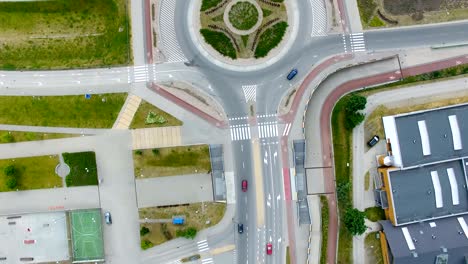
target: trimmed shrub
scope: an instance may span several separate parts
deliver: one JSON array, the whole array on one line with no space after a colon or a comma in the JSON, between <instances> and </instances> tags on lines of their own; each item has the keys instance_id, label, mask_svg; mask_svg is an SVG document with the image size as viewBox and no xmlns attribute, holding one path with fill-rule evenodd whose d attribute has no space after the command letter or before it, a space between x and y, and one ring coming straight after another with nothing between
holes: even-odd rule
<instances>
[{"instance_id":1,"label":"trimmed shrub","mask_svg":"<svg viewBox=\"0 0 468 264\"><path fill-rule=\"evenodd\" d=\"M140 232L140 236L143 236L149 233L150 233L150 232L149 228L148 228L144 226L142 228L141 226Z\"/></svg>"},{"instance_id":2,"label":"trimmed shrub","mask_svg":"<svg viewBox=\"0 0 468 264\"><path fill-rule=\"evenodd\" d=\"M254 53L255 58L259 58L264 57L281 42L288 26L287 22L282 21L265 30L261 35L258 42L257 46L255 49L255 55Z\"/></svg>"},{"instance_id":3,"label":"trimmed shrub","mask_svg":"<svg viewBox=\"0 0 468 264\"><path fill-rule=\"evenodd\" d=\"M221 0L203 0L202 2L201 11L204 11L216 6L223 1Z\"/></svg>"},{"instance_id":4,"label":"trimmed shrub","mask_svg":"<svg viewBox=\"0 0 468 264\"><path fill-rule=\"evenodd\" d=\"M221 32L220 32L207 29L201 29L200 32L204 38L206 42L210 45L221 54L232 59L236 59L237 58L237 54L233 44L227 35Z\"/></svg>"},{"instance_id":5,"label":"trimmed shrub","mask_svg":"<svg viewBox=\"0 0 468 264\"><path fill-rule=\"evenodd\" d=\"M248 2L238 2L232 6L229 12L229 20L233 26L237 29L242 30L247 30L251 28L256 24L258 20L259 14L255 6Z\"/></svg>"}]
</instances>

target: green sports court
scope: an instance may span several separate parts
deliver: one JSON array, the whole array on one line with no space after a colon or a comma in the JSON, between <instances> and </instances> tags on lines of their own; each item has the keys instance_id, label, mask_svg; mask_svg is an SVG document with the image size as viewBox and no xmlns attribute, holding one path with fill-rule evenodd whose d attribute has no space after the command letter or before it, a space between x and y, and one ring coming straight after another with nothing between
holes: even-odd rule
<instances>
[{"instance_id":1,"label":"green sports court","mask_svg":"<svg viewBox=\"0 0 468 264\"><path fill-rule=\"evenodd\" d=\"M79 210L70 212L70 224L72 241L73 263L93 261L100 261L104 260L104 253L102 229L101 210L99 209L92 209L88 210Z\"/></svg>"}]
</instances>

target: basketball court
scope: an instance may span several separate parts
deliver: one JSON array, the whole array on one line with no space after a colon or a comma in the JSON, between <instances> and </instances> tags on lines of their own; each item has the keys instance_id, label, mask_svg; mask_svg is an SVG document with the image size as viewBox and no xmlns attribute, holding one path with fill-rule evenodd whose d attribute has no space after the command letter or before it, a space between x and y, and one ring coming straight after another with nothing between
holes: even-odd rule
<instances>
[{"instance_id":1,"label":"basketball court","mask_svg":"<svg viewBox=\"0 0 468 264\"><path fill-rule=\"evenodd\" d=\"M101 209L91 209L89 210L79 210L70 212L70 224L72 241L73 263L95 261L100 261L104 260L104 250L102 228Z\"/></svg>"}]
</instances>

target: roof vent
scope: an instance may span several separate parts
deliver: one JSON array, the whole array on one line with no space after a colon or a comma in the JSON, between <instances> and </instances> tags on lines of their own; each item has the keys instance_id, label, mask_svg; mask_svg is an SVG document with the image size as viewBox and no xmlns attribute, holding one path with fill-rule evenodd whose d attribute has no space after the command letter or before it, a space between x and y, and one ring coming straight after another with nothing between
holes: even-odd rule
<instances>
[{"instance_id":1,"label":"roof vent","mask_svg":"<svg viewBox=\"0 0 468 264\"><path fill-rule=\"evenodd\" d=\"M418 254L417 253L413 251L414 252L411 252L414 258L417 258L418 256Z\"/></svg>"},{"instance_id":2,"label":"roof vent","mask_svg":"<svg viewBox=\"0 0 468 264\"><path fill-rule=\"evenodd\" d=\"M441 248L442 252L446 253L447 252L447 248L442 246Z\"/></svg>"},{"instance_id":3,"label":"roof vent","mask_svg":"<svg viewBox=\"0 0 468 264\"><path fill-rule=\"evenodd\" d=\"M431 195L432 191L430 190L428 190L427 193L429 195Z\"/></svg>"},{"instance_id":4,"label":"roof vent","mask_svg":"<svg viewBox=\"0 0 468 264\"><path fill-rule=\"evenodd\" d=\"M458 233L460 235L464 234L462 233L464 232L459 230Z\"/></svg>"},{"instance_id":5,"label":"roof vent","mask_svg":"<svg viewBox=\"0 0 468 264\"><path fill-rule=\"evenodd\" d=\"M416 243L418 242L416 238L412 238L413 242Z\"/></svg>"},{"instance_id":6,"label":"roof vent","mask_svg":"<svg viewBox=\"0 0 468 264\"><path fill-rule=\"evenodd\" d=\"M416 140L413 140L413 144L416 144Z\"/></svg>"},{"instance_id":7,"label":"roof vent","mask_svg":"<svg viewBox=\"0 0 468 264\"><path fill-rule=\"evenodd\" d=\"M432 239L436 239L436 237L433 233L432 238Z\"/></svg>"},{"instance_id":8,"label":"roof vent","mask_svg":"<svg viewBox=\"0 0 468 264\"><path fill-rule=\"evenodd\" d=\"M447 134L444 134L444 138L447 138Z\"/></svg>"}]
</instances>

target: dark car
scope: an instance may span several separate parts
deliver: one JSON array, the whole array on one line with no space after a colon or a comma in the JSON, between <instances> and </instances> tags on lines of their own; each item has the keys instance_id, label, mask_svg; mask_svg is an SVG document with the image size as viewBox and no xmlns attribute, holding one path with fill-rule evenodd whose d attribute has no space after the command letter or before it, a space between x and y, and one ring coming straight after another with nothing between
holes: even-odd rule
<instances>
[{"instance_id":1,"label":"dark car","mask_svg":"<svg viewBox=\"0 0 468 264\"><path fill-rule=\"evenodd\" d=\"M287 79L290 80L291 80L297 75L298 71L297 69L292 69L287 76Z\"/></svg>"},{"instance_id":2,"label":"dark car","mask_svg":"<svg viewBox=\"0 0 468 264\"><path fill-rule=\"evenodd\" d=\"M243 224L238 224L238 233L242 234L244 230Z\"/></svg>"},{"instance_id":3,"label":"dark car","mask_svg":"<svg viewBox=\"0 0 468 264\"><path fill-rule=\"evenodd\" d=\"M371 147L375 146L378 142L380 138L378 137L380 136L374 135L367 143L368 146Z\"/></svg>"},{"instance_id":4,"label":"dark car","mask_svg":"<svg viewBox=\"0 0 468 264\"><path fill-rule=\"evenodd\" d=\"M248 184L247 180L242 180L241 187L242 187L242 191L245 192L246 192L248 188Z\"/></svg>"},{"instance_id":5,"label":"dark car","mask_svg":"<svg viewBox=\"0 0 468 264\"><path fill-rule=\"evenodd\" d=\"M105 215L105 220L106 224L110 224L108 225L112 224L112 218L110 212L105 212L104 217Z\"/></svg>"}]
</instances>

